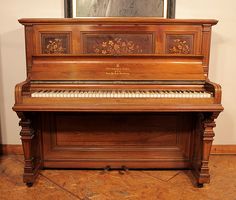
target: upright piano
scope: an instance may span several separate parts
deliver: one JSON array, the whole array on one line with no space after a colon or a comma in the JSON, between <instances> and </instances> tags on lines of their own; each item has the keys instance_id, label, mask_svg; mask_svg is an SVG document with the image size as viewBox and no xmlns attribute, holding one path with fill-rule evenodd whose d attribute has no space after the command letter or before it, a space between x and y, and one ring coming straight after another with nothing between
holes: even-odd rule
<instances>
[{"instance_id":1,"label":"upright piano","mask_svg":"<svg viewBox=\"0 0 236 200\"><path fill-rule=\"evenodd\" d=\"M217 20L198 20L143 18L82 18L80 19L20 19L19 22L25 26L26 56L27 77L25 81L16 85L14 110L20 119L21 132L20 132L24 153L25 162L23 180L28 186L32 186L41 168L48 168L133 169L191 169L197 186L202 187L204 183L209 183L210 179L208 161L214 135L215 120L223 109L221 102L221 86L208 80L211 27L217 24Z\"/></svg>"}]
</instances>

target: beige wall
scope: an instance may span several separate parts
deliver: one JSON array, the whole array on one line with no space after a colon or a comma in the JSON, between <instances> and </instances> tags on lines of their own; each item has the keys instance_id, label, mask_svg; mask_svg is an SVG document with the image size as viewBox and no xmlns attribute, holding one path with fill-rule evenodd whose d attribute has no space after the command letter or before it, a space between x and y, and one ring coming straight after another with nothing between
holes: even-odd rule
<instances>
[{"instance_id":1,"label":"beige wall","mask_svg":"<svg viewBox=\"0 0 236 200\"><path fill-rule=\"evenodd\" d=\"M64 0L1 0L0 11L0 90L1 94L0 98L1 124L1 135L3 144L15 144L20 143L19 137L19 133L20 129L18 126L19 121L15 113L11 109L14 103L14 88L15 84L24 80L25 80L25 58L24 31L23 26L19 24L17 20L18 18L33 17L63 17L64 15L63 7L64 3Z\"/></svg>"},{"instance_id":2,"label":"beige wall","mask_svg":"<svg viewBox=\"0 0 236 200\"><path fill-rule=\"evenodd\" d=\"M236 49L235 51L236 43L236 15L235 11L236 7L236 0L229 0L225 1L219 0L200 0L196 1L182 0L177 0L177 18L214 18L219 20L219 23L213 27L212 42L211 52L210 71L210 79L213 81L221 84L223 92L222 97L222 103L225 109L223 113L219 117L216 122L217 126L215 129L215 135L216 133L214 144L236 144L236 95L235 91L236 83L236 66L234 58L236 58Z\"/></svg>"},{"instance_id":3,"label":"beige wall","mask_svg":"<svg viewBox=\"0 0 236 200\"><path fill-rule=\"evenodd\" d=\"M25 67L24 36L23 27L17 21L18 18L27 17L63 17L63 0L42 0L38 1L34 0L12 0L8 1L1 1L0 12L0 99L0 123L2 142L4 144L15 144L20 143L19 136L18 118L11 108L14 102L14 97L13 93L15 84L25 79ZM220 83L223 88L223 103L225 110L217 121L215 144L236 144L236 130L235 126L236 122L236 94L233 92L236 85L236 67L234 67L233 57L236 57L234 49L236 45L236 14L233 13L236 6L236 2L233 0L224 1L220 0L200 0L196 1L182 0L177 0L177 18L215 18L220 20L218 25L213 28L212 47L210 69L210 76L211 80Z\"/></svg>"}]
</instances>

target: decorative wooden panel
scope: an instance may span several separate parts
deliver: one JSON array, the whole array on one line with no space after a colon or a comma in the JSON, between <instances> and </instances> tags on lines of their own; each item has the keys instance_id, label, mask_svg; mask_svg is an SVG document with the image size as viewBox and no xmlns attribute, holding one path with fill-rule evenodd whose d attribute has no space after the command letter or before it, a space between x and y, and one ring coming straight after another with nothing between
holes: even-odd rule
<instances>
[{"instance_id":1,"label":"decorative wooden panel","mask_svg":"<svg viewBox=\"0 0 236 200\"><path fill-rule=\"evenodd\" d=\"M70 52L70 33L41 33L41 46L42 54L69 54Z\"/></svg>"},{"instance_id":2,"label":"decorative wooden panel","mask_svg":"<svg viewBox=\"0 0 236 200\"><path fill-rule=\"evenodd\" d=\"M114 55L135 54L150 54L154 53L154 49L153 34L151 33L134 34L130 33L84 33L82 34L83 42L83 53L86 54L93 54Z\"/></svg>"},{"instance_id":3,"label":"decorative wooden panel","mask_svg":"<svg viewBox=\"0 0 236 200\"><path fill-rule=\"evenodd\" d=\"M92 113L85 113L81 114L71 113L55 113L44 121L44 125L43 136L45 143L44 153L45 159L49 160L53 158L61 159L62 154L61 153L63 150L63 158L72 159L109 159L113 158L118 159L148 159L152 158L161 159L167 159L174 158L187 160L190 155L191 122L193 118L188 113L186 118L179 114L156 114L134 113L126 114Z\"/></svg>"},{"instance_id":4,"label":"decorative wooden panel","mask_svg":"<svg viewBox=\"0 0 236 200\"><path fill-rule=\"evenodd\" d=\"M55 119L55 127L57 127L56 133L57 141L57 145L60 146L66 145L67 146L73 145L74 146L88 146L93 145L93 147L105 145L109 145L113 144L114 147L122 145L123 146L131 145L142 146L146 145L155 147L158 145L162 146L167 145L172 146L177 144L176 135L177 120L175 116L164 115L157 122L156 117L149 115L144 117L141 115L134 116L133 114L119 115L119 114L112 116L108 114L100 115L84 115L79 116L75 115L67 115L66 117L63 115L57 115ZM163 127L162 124L163 122L169 120L170 125L167 127Z\"/></svg>"},{"instance_id":5,"label":"decorative wooden panel","mask_svg":"<svg viewBox=\"0 0 236 200\"><path fill-rule=\"evenodd\" d=\"M176 35L168 34L166 37L166 53L171 54L193 54L194 52L193 45L193 39L194 39L193 35Z\"/></svg>"}]
</instances>

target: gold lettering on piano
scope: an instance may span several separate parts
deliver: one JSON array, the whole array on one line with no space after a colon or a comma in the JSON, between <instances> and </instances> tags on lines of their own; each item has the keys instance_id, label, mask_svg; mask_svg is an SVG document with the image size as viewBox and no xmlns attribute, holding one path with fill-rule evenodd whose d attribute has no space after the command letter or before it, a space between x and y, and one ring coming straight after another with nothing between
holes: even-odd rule
<instances>
[{"instance_id":1,"label":"gold lettering on piano","mask_svg":"<svg viewBox=\"0 0 236 200\"><path fill-rule=\"evenodd\" d=\"M106 75L130 75L130 68L126 67L122 67L118 64L114 67L107 67L105 68L106 72L105 71Z\"/></svg>"}]
</instances>

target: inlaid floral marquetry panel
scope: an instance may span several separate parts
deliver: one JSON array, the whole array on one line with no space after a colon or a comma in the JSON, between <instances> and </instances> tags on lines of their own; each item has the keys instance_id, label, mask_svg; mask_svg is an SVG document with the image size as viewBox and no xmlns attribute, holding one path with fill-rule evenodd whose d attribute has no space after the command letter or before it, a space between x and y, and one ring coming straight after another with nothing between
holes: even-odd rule
<instances>
[{"instance_id":1,"label":"inlaid floral marquetry panel","mask_svg":"<svg viewBox=\"0 0 236 200\"><path fill-rule=\"evenodd\" d=\"M82 33L83 41L83 53L86 54L92 54L113 55L117 55L138 54L149 54L154 53L153 33L135 34L126 33L116 34L106 34L108 33L98 34L84 33L83 35Z\"/></svg>"},{"instance_id":2,"label":"inlaid floral marquetry panel","mask_svg":"<svg viewBox=\"0 0 236 200\"><path fill-rule=\"evenodd\" d=\"M68 33L41 33L41 46L42 54L69 54L70 52L70 34Z\"/></svg>"},{"instance_id":3,"label":"inlaid floral marquetry panel","mask_svg":"<svg viewBox=\"0 0 236 200\"><path fill-rule=\"evenodd\" d=\"M192 54L194 53L193 46L193 35L167 35L166 38L166 53L171 54Z\"/></svg>"}]
</instances>

